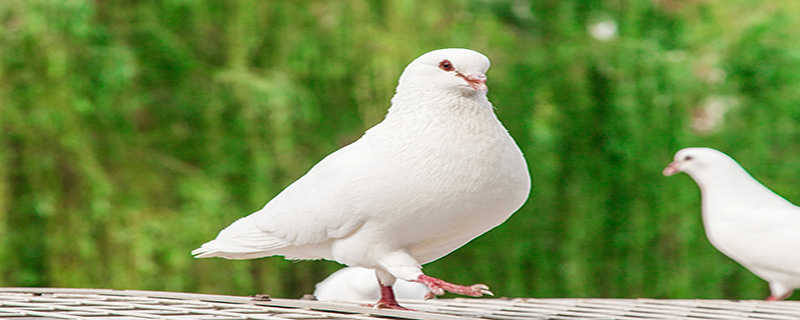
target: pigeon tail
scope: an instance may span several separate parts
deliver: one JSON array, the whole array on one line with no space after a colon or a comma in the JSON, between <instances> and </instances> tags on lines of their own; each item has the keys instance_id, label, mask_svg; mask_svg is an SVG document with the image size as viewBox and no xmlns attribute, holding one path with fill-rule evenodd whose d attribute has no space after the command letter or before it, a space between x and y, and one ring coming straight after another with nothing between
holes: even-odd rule
<instances>
[{"instance_id":1,"label":"pigeon tail","mask_svg":"<svg viewBox=\"0 0 800 320\"><path fill-rule=\"evenodd\" d=\"M225 241L213 240L206 243L199 248L192 251L191 253L197 258L201 258L220 257L228 259L253 259L272 255L256 248L250 248L239 246L235 243Z\"/></svg>"},{"instance_id":2,"label":"pigeon tail","mask_svg":"<svg viewBox=\"0 0 800 320\"><path fill-rule=\"evenodd\" d=\"M204 244L199 248L192 251L192 255L196 258L221 257L228 259L251 259L274 255L273 250L285 247L289 244L256 228L247 216L238 220L220 232L217 238Z\"/></svg>"}]
</instances>

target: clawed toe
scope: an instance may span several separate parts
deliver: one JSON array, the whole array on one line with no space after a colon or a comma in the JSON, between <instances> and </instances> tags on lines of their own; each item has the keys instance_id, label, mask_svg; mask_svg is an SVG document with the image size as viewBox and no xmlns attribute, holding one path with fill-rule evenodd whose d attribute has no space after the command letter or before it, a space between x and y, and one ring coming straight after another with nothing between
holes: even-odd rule
<instances>
[{"instance_id":1,"label":"clawed toe","mask_svg":"<svg viewBox=\"0 0 800 320\"><path fill-rule=\"evenodd\" d=\"M488 286L483 284L476 284L469 287L476 293L473 295L478 297L484 295L494 296L493 292L490 291Z\"/></svg>"},{"instance_id":2,"label":"clawed toe","mask_svg":"<svg viewBox=\"0 0 800 320\"><path fill-rule=\"evenodd\" d=\"M417 282L427 285L432 290L425 295L426 300L431 299L439 295L443 295L446 291L469 296L478 297L485 295L495 296L490 290L488 286L483 284L476 284L469 286L456 285L439 279L428 276L423 274L418 277Z\"/></svg>"},{"instance_id":3,"label":"clawed toe","mask_svg":"<svg viewBox=\"0 0 800 320\"><path fill-rule=\"evenodd\" d=\"M367 304L363 306L371 307L379 309L387 309L398 310L415 311L415 310L403 307L396 303L377 302L379 303L373 304Z\"/></svg>"},{"instance_id":4,"label":"clawed toe","mask_svg":"<svg viewBox=\"0 0 800 320\"><path fill-rule=\"evenodd\" d=\"M437 286L432 286L428 288L431 290L427 292L424 297L424 300L429 300L435 298L436 296L440 296L446 294L446 290L441 287Z\"/></svg>"}]
</instances>

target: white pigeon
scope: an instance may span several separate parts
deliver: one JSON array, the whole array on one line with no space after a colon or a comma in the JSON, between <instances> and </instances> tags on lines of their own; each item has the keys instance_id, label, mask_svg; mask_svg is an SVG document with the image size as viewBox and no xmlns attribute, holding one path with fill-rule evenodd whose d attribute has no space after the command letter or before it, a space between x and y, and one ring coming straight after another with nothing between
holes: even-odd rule
<instances>
[{"instance_id":1,"label":"white pigeon","mask_svg":"<svg viewBox=\"0 0 800 320\"><path fill-rule=\"evenodd\" d=\"M664 169L663 174L668 176L680 172L684 172L691 176L700 187L702 199L702 214L707 237L716 248L769 283L771 294L766 300L773 301L788 298L795 288L800 288L800 209L758 182L733 159L720 151L708 148L687 148L677 152L673 161Z\"/></svg>"},{"instance_id":2,"label":"white pigeon","mask_svg":"<svg viewBox=\"0 0 800 320\"><path fill-rule=\"evenodd\" d=\"M235 222L220 232L216 238L192 252L197 257L222 257L230 259L248 259L277 255L292 259L325 259L375 270L383 294L375 307L403 309L396 301L391 287L397 278L422 283L430 288L429 297L450 292L472 296L492 294L484 284L468 286L455 285L423 274L420 265L439 259L508 219L527 199L530 189L530 176L522 153L494 113L493 106L487 99L486 72L490 65L488 58L477 52L465 49L442 49L426 53L410 63L400 77L392 103L384 120L370 129L358 140L327 156L258 211Z\"/></svg>"},{"instance_id":3,"label":"white pigeon","mask_svg":"<svg viewBox=\"0 0 800 320\"><path fill-rule=\"evenodd\" d=\"M358 267L347 267L336 271L322 281L316 284L316 288L313 294L316 299L320 301L373 301L380 298L380 289L375 278L375 274L374 270ZM393 288L396 299L421 300L425 298L430 290L424 284L400 280L395 282Z\"/></svg>"}]
</instances>

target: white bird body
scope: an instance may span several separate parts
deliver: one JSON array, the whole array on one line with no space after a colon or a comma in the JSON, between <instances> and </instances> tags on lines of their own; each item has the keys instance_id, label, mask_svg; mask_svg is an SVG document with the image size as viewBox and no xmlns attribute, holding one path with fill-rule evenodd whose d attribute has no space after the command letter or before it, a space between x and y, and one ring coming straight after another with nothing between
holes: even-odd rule
<instances>
[{"instance_id":1,"label":"white bird body","mask_svg":"<svg viewBox=\"0 0 800 320\"><path fill-rule=\"evenodd\" d=\"M347 267L336 271L322 281L316 284L316 288L313 294L318 301L353 301L357 302L368 301L373 301L380 298L380 289L375 279L375 274L373 270L359 267ZM395 283L394 288L396 299L420 300L424 299L428 291L427 286L416 282L409 282L400 280Z\"/></svg>"},{"instance_id":2,"label":"white bird body","mask_svg":"<svg viewBox=\"0 0 800 320\"><path fill-rule=\"evenodd\" d=\"M770 190L757 181L734 160L723 153L710 148L689 148L679 151L675 156L675 160L664 171L666 176L682 171L688 173L700 187L702 199L702 212L704 225L708 239L717 249L769 283L771 294L769 300L778 300L787 298L795 288L800 288L800 208Z\"/></svg>"},{"instance_id":3,"label":"white bird body","mask_svg":"<svg viewBox=\"0 0 800 320\"><path fill-rule=\"evenodd\" d=\"M420 265L440 258L503 222L526 201L530 188L530 179L526 163L519 148L496 117L486 96L485 73L489 66L489 60L479 53L464 49L443 49L430 52L416 59L404 71L387 115L383 121L367 131L359 140L329 155L270 201L260 210L237 221L219 233L218 237L192 252L198 257L222 257L230 259L248 259L281 254L291 259L329 259L348 265L376 269L382 284L390 287L396 277L408 281L417 281L422 274ZM442 295L441 289L431 288Z\"/></svg>"}]
</instances>

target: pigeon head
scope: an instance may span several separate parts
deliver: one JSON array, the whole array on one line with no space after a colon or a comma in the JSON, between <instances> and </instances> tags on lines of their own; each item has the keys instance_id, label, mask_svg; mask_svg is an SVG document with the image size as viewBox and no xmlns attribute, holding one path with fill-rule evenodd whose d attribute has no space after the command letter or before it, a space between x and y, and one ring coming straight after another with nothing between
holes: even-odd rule
<instances>
[{"instance_id":1,"label":"pigeon head","mask_svg":"<svg viewBox=\"0 0 800 320\"><path fill-rule=\"evenodd\" d=\"M482 54L468 49L451 48L432 51L422 55L410 63L406 68L400 78L398 88L398 92L406 90L440 90L450 92L456 92L466 95L478 93L486 94L488 91L485 74L491 65L488 58Z\"/></svg>"},{"instance_id":2,"label":"pigeon head","mask_svg":"<svg viewBox=\"0 0 800 320\"><path fill-rule=\"evenodd\" d=\"M680 172L685 172L695 179L714 172L731 170L729 168L742 168L739 164L729 156L719 151L709 148L687 148L679 151L675 154L674 159L663 171L664 176L670 176Z\"/></svg>"}]
</instances>

